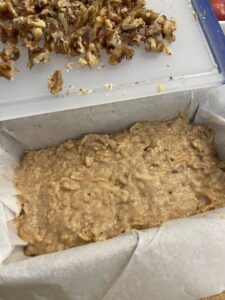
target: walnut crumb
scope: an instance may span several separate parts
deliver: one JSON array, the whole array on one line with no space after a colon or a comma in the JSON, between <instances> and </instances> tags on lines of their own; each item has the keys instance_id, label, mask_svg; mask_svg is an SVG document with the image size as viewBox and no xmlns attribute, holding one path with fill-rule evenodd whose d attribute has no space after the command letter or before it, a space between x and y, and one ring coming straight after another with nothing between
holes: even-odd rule
<instances>
[{"instance_id":1,"label":"walnut crumb","mask_svg":"<svg viewBox=\"0 0 225 300\"><path fill-rule=\"evenodd\" d=\"M67 63L66 66L67 71L70 72L68 71L73 70L74 66L74 64L72 63Z\"/></svg>"},{"instance_id":2,"label":"walnut crumb","mask_svg":"<svg viewBox=\"0 0 225 300\"><path fill-rule=\"evenodd\" d=\"M106 66L104 65L100 65L102 66L98 66L97 69L100 70Z\"/></svg>"},{"instance_id":3,"label":"walnut crumb","mask_svg":"<svg viewBox=\"0 0 225 300\"><path fill-rule=\"evenodd\" d=\"M0 77L4 77L9 80L12 80L13 79L14 69L11 61L3 61L1 62L0 63Z\"/></svg>"},{"instance_id":4,"label":"walnut crumb","mask_svg":"<svg viewBox=\"0 0 225 300\"><path fill-rule=\"evenodd\" d=\"M62 90L63 80L62 74L60 70L56 70L53 74L53 75L48 77L48 87L50 91L52 94L56 94L60 92Z\"/></svg>"},{"instance_id":5,"label":"walnut crumb","mask_svg":"<svg viewBox=\"0 0 225 300\"><path fill-rule=\"evenodd\" d=\"M80 88L78 92L78 96L83 96L88 94L88 90L83 88Z\"/></svg>"},{"instance_id":6,"label":"walnut crumb","mask_svg":"<svg viewBox=\"0 0 225 300\"><path fill-rule=\"evenodd\" d=\"M84 66L88 64L87 60L83 58L79 58L78 62L77 63L77 68L79 68L79 69L84 67Z\"/></svg>"},{"instance_id":7,"label":"walnut crumb","mask_svg":"<svg viewBox=\"0 0 225 300\"><path fill-rule=\"evenodd\" d=\"M168 47L165 47L164 50L164 52L168 54L169 55L173 55L173 51Z\"/></svg>"},{"instance_id":8,"label":"walnut crumb","mask_svg":"<svg viewBox=\"0 0 225 300\"><path fill-rule=\"evenodd\" d=\"M157 89L158 92L161 93L159 92L164 92L165 90L165 86L162 84L158 84Z\"/></svg>"},{"instance_id":9,"label":"walnut crumb","mask_svg":"<svg viewBox=\"0 0 225 300\"><path fill-rule=\"evenodd\" d=\"M193 10L192 13L193 16L196 21L198 20L198 16L196 12Z\"/></svg>"},{"instance_id":10,"label":"walnut crumb","mask_svg":"<svg viewBox=\"0 0 225 300\"><path fill-rule=\"evenodd\" d=\"M111 91L112 91L115 86L113 85L115 84L110 83L106 83L108 84L104 84L106 85L104 86L106 90Z\"/></svg>"},{"instance_id":11,"label":"walnut crumb","mask_svg":"<svg viewBox=\"0 0 225 300\"><path fill-rule=\"evenodd\" d=\"M72 85L70 84L68 88L71 92L72 91L75 89L74 85Z\"/></svg>"}]
</instances>

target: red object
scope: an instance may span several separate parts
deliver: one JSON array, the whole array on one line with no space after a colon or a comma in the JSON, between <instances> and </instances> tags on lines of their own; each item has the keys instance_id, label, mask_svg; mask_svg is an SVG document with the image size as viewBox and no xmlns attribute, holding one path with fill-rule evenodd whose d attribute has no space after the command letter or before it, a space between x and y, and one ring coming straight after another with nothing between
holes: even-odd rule
<instances>
[{"instance_id":1,"label":"red object","mask_svg":"<svg viewBox=\"0 0 225 300\"><path fill-rule=\"evenodd\" d=\"M225 21L225 0L210 0L211 4L216 15L219 21Z\"/></svg>"}]
</instances>

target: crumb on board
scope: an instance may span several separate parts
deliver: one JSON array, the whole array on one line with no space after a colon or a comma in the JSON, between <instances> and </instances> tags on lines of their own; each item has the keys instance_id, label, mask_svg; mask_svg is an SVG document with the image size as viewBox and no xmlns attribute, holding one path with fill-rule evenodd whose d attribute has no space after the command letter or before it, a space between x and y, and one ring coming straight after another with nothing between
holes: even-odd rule
<instances>
[{"instance_id":1,"label":"crumb on board","mask_svg":"<svg viewBox=\"0 0 225 300\"><path fill-rule=\"evenodd\" d=\"M72 85L70 84L67 89L65 93L65 97L66 96L73 92L75 88L74 85Z\"/></svg>"},{"instance_id":2,"label":"crumb on board","mask_svg":"<svg viewBox=\"0 0 225 300\"><path fill-rule=\"evenodd\" d=\"M60 70L56 70L53 74L53 75L48 77L48 86L49 90L53 95L56 94L57 94L62 90L63 80L62 74Z\"/></svg>"},{"instance_id":3,"label":"crumb on board","mask_svg":"<svg viewBox=\"0 0 225 300\"><path fill-rule=\"evenodd\" d=\"M104 63L103 65L97 67L98 70L100 70L105 67Z\"/></svg>"},{"instance_id":4,"label":"crumb on board","mask_svg":"<svg viewBox=\"0 0 225 300\"><path fill-rule=\"evenodd\" d=\"M88 94L88 90L84 88L80 88L78 92L78 96L83 96Z\"/></svg>"},{"instance_id":5,"label":"crumb on board","mask_svg":"<svg viewBox=\"0 0 225 300\"><path fill-rule=\"evenodd\" d=\"M196 12L193 10L192 13L193 16L196 21L198 20L198 16Z\"/></svg>"},{"instance_id":6,"label":"crumb on board","mask_svg":"<svg viewBox=\"0 0 225 300\"><path fill-rule=\"evenodd\" d=\"M169 47L165 47L164 52L168 54L169 55L173 55L173 52Z\"/></svg>"},{"instance_id":7,"label":"crumb on board","mask_svg":"<svg viewBox=\"0 0 225 300\"><path fill-rule=\"evenodd\" d=\"M68 72L74 69L74 63L67 63L66 66L67 72Z\"/></svg>"},{"instance_id":8,"label":"crumb on board","mask_svg":"<svg viewBox=\"0 0 225 300\"><path fill-rule=\"evenodd\" d=\"M157 90L160 94L160 92L164 92L165 90L165 86L161 83L157 85Z\"/></svg>"},{"instance_id":9,"label":"crumb on board","mask_svg":"<svg viewBox=\"0 0 225 300\"><path fill-rule=\"evenodd\" d=\"M80 69L87 65L88 64L87 60L83 58L79 58L77 64L77 68Z\"/></svg>"},{"instance_id":10,"label":"crumb on board","mask_svg":"<svg viewBox=\"0 0 225 300\"><path fill-rule=\"evenodd\" d=\"M108 83L104 85L104 88L109 91L112 91L114 88L115 87L114 84L110 83Z\"/></svg>"}]
</instances>

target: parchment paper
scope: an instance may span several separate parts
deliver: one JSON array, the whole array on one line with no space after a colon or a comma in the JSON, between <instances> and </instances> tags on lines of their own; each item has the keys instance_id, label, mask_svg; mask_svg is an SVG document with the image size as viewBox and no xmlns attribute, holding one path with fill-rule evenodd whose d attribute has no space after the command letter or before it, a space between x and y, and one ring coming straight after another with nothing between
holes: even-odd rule
<instances>
[{"instance_id":1,"label":"parchment paper","mask_svg":"<svg viewBox=\"0 0 225 300\"><path fill-rule=\"evenodd\" d=\"M15 191L12 182L13 170L23 151L28 145L35 148L42 144L49 130L37 126L38 119L31 121L25 119L16 123L4 123L0 125L0 263L0 300L31 300L35 299L52 300L159 300L169 299L174 300L191 300L209 296L225 291L225 208L188 218L164 223L161 227L143 231L134 231L106 241L83 246L57 253L30 258L24 257L22 248L25 243L17 237L12 221L19 212L20 208L16 202ZM126 127L135 120L158 119L174 118L178 111L186 111L190 117L195 116L195 122L207 124L214 130L216 135L215 144L220 158L225 160L225 87L221 87L200 96L192 93L175 94L173 100L167 101L173 96L143 100L132 104L117 111L112 106L105 109L100 107L95 110L90 110L83 119L87 122L92 121L92 131L100 132L103 125L105 131L115 129L109 123L117 118L116 128L125 125L123 116L127 116ZM57 127L55 122L55 127L50 127L48 139L54 140ZM80 125L73 137L78 136L86 131ZM60 127L66 129L66 118L61 118ZM48 124L51 117L46 115L41 117L46 119L41 124ZM27 122L30 122L30 139L26 134ZM43 132L44 138L38 138L37 132ZM19 132L19 128L24 128L23 135ZM201 104L195 113L200 100ZM69 137L65 130L65 138Z\"/></svg>"}]
</instances>

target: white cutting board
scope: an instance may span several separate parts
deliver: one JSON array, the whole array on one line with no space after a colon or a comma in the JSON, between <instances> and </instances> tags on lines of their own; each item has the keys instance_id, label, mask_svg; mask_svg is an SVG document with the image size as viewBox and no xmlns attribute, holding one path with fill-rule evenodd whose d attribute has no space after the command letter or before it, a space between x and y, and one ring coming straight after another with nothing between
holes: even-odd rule
<instances>
[{"instance_id":1,"label":"white cutting board","mask_svg":"<svg viewBox=\"0 0 225 300\"><path fill-rule=\"evenodd\" d=\"M74 62L74 59L69 60L61 55L52 55L49 64L43 64L35 65L31 71L26 68L27 62L27 51L23 51L22 56L15 66L21 71L17 74L12 82L0 78L0 120L44 113L99 104L125 100L152 95L157 93L157 85L162 82L165 87L165 92L169 92L205 86L222 81L214 60L211 54L204 37L199 23L193 16L193 9L191 8L188 0L148 0L147 6L169 17L175 18L177 22L176 42L171 44L170 47L174 54L170 56L163 53L159 54L146 53L143 48L138 48L132 61L123 61L121 64L114 66L109 65L103 61L99 65L105 64L105 67L101 69L96 69L85 68L80 70L76 69L67 72L66 65L69 62ZM57 69L61 69L63 73L64 83L63 96L51 96L47 88L47 77ZM89 89L93 92L85 96L78 96L77 93L80 88ZM111 91L105 90L104 85L111 82L116 87ZM68 95L65 95L69 85L73 85L75 90ZM172 76L175 80L168 79Z\"/></svg>"},{"instance_id":2,"label":"white cutting board","mask_svg":"<svg viewBox=\"0 0 225 300\"><path fill-rule=\"evenodd\" d=\"M221 21L220 24L222 28L224 33L225 33L225 21Z\"/></svg>"}]
</instances>

